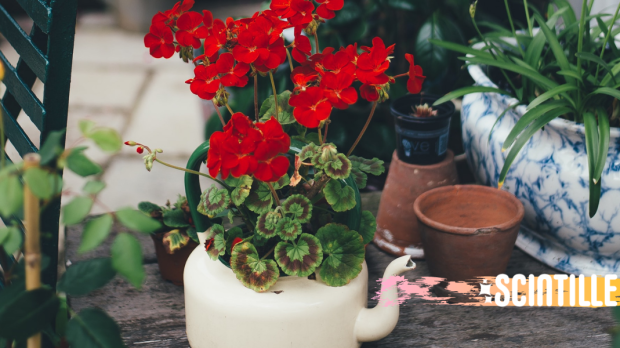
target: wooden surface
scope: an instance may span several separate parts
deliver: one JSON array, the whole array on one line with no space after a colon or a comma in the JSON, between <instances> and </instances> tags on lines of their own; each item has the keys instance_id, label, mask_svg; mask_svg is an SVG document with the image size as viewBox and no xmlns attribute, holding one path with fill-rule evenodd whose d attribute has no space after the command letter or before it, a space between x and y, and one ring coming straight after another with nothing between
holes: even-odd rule
<instances>
[{"instance_id":1,"label":"wooden surface","mask_svg":"<svg viewBox=\"0 0 620 348\"><path fill-rule=\"evenodd\" d=\"M399 321L392 334L380 341L364 344L362 348L401 347L610 347L610 338L608 330L614 326L610 308L528 308L471 307L454 305L431 305L419 299L411 299L402 304ZM71 298L70 304L74 310L95 306L105 310L118 321L122 329L124 339L129 347L189 347L185 333L184 302L183 289L160 279L152 242L147 235L143 239L147 276L142 291L135 290L126 282L118 277L105 287L85 297ZM395 258L372 245L368 245L366 258L369 268L369 299L373 297L378 289L377 279L382 277L385 267ZM507 271L508 276L516 274L554 274L558 273L514 248ZM81 228L72 228L67 231L67 258L74 261L86 257L94 257L98 254L76 256ZM404 275L410 280L429 275L425 260L416 261L416 269ZM363 195L364 208L376 211L380 195L374 193ZM369 307L374 307L377 301L369 300Z\"/></svg>"}]
</instances>

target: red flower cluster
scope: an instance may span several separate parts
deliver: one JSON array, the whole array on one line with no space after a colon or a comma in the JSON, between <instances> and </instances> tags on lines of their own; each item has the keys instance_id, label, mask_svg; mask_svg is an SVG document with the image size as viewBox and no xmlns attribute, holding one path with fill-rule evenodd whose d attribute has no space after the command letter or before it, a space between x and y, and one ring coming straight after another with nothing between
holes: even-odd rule
<instances>
[{"instance_id":1,"label":"red flower cluster","mask_svg":"<svg viewBox=\"0 0 620 348\"><path fill-rule=\"evenodd\" d=\"M244 175L251 175L264 182L274 182L281 178L287 171L289 166L289 160L281 154L288 152L290 145L290 138L283 130L281 125L274 117L263 123L253 123L248 117L241 113L235 113L224 128L223 132L216 132L211 135L207 163L210 175L214 177L220 173L225 180L230 175L237 177Z\"/></svg>"}]
</instances>

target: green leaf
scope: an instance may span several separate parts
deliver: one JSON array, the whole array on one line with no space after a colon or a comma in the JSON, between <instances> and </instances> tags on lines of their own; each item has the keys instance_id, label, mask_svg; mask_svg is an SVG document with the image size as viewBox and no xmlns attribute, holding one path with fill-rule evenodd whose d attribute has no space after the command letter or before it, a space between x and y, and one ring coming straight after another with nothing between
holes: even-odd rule
<instances>
[{"instance_id":1,"label":"green leaf","mask_svg":"<svg viewBox=\"0 0 620 348\"><path fill-rule=\"evenodd\" d=\"M450 50L465 54L469 54L477 56L482 57L493 59L493 56L488 52L479 49L475 49L464 45L451 42L434 39L429 39L429 42L433 45L439 46Z\"/></svg>"},{"instance_id":2,"label":"green leaf","mask_svg":"<svg viewBox=\"0 0 620 348\"><path fill-rule=\"evenodd\" d=\"M16 227L10 226L6 227L0 228L0 244L5 250L6 254L11 255L20 249L23 241L23 237L21 231Z\"/></svg>"},{"instance_id":3,"label":"green leaf","mask_svg":"<svg viewBox=\"0 0 620 348\"><path fill-rule=\"evenodd\" d=\"M68 267L66 271L63 275L58 284L58 290L66 293L70 296L82 296L102 287L115 277L116 272L112 266L112 262L110 258L95 258L77 262Z\"/></svg>"},{"instance_id":4,"label":"green leaf","mask_svg":"<svg viewBox=\"0 0 620 348\"><path fill-rule=\"evenodd\" d=\"M72 225L77 224L83 221L85 217L89 214L93 204L93 200L89 197L76 197L70 202L62 208L63 218L63 223L66 225Z\"/></svg>"},{"instance_id":5,"label":"green leaf","mask_svg":"<svg viewBox=\"0 0 620 348\"><path fill-rule=\"evenodd\" d=\"M177 229L170 231L165 233L162 240L165 252L169 254L173 254L188 244L190 240L189 236L185 234L181 233L181 231Z\"/></svg>"},{"instance_id":6,"label":"green leaf","mask_svg":"<svg viewBox=\"0 0 620 348\"><path fill-rule=\"evenodd\" d=\"M278 223L282 217L280 214L272 211L267 212L262 214L258 216L255 232L261 236L265 238L270 238L275 236L277 231L277 227Z\"/></svg>"},{"instance_id":7,"label":"green leaf","mask_svg":"<svg viewBox=\"0 0 620 348\"><path fill-rule=\"evenodd\" d=\"M53 161L58 156L65 150L63 144L65 137L65 130L59 130L50 132L47 137L39 151L41 158L40 165L46 165Z\"/></svg>"},{"instance_id":8,"label":"green leaf","mask_svg":"<svg viewBox=\"0 0 620 348\"><path fill-rule=\"evenodd\" d=\"M364 244L368 244L373 240L377 225L376 220L372 213L369 211L362 211L360 225L359 230L359 234L362 236Z\"/></svg>"},{"instance_id":9,"label":"green leaf","mask_svg":"<svg viewBox=\"0 0 620 348\"><path fill-rule=\"evenodd\" d=\"M557 72L558 75L567 76L573 77L579 81L582 81L582 76L577 73L576 71L570 70L561 70Z\"/></svg>"},{"instance_id":10,"label":"green leaf","mask_svg":"<svg viewBox=\"0 0 620 348\"><path fill-rule=\"evenodd\" d=\"M15 340L19 341L24 340L36 333L41 331L50 324L55 317L59 304L59 300L51 289L45 287L38 289L22 292L16 297L0 311L0 336L9 340Z\"/></svg>"},{"instance_id":11,"label":"green leaf","mask_svg":"<svg viewBox=\"0 0 620 348\"><path fill-rule=\"evenodd\" d=\"M593 217L597 210L600 197L600 185L597 185L594 176L595 164L598 157L597 151L598 153L599 135L596 120L594 114L590 112L585 112L583 115L585 130L586 148L589 170L589 188L590 192L589 207L589 213L590 217Z\"/></svg>"},{"instance_id":12,"label":"green leaf","mask_svg":"<svg viewBox=\"0 0 620 348\"><path fill-rule=\"evenodd\" d=\"M377 158L367 159L353 155L348 157L354 168L358 169L362 171L376 176L380 175L385 172L384 161L380 160Z\"/></svg>"},{"instance_id":13,"label":"green leaf","mask_svg":"<svg viewBox=\"0 0 620 348\"><path fill-rule=\"evenodd\" d=\"M45 200L51 198L54 192L53 187L54 181L53 183L54 178L49 172L37 167L27 169L23 175L23 178L26 184L33 194L39 198Z\"/></svg>"},{"instance_id":14,"label":"green leaf","mask_svg":"<svg viewBox=\"0 0 620 348\"><path fill-rule=\"evenodd\" d=\"M526 112L517 122L513 127L510 132L502 146L502 150L508 149L513 143L517 137L522 131L528 127L530 123L543 116L551 111L563 110L565 114L568 113L572 111L572 110L564 106L563 107L564 103L560 101L553 101L538 106Z\"/></svg>"},{"instance_id":15,"label":"green leaf","mask_svg":"<svg viewBox=\"0 0 620 348\"><path fill-rule=\"evenodd\" d=\"M116 211L116 216L121 223L128 228L132 230L138 231L144 233L152 233L157 231L162 228L161 223L142 212L131 208L124 208Z\"/></svg>"},{"instance_id":16,"label":"green leaf","mask_svg":"<svg viewBox=\"0 0 620 348\"><path fill-rule=\"evenodd\" d=\"M124 277L135 287L140 289L146 275L143 265L143 256L140 242L132 235L125 233L120 233L115 239L111 247L112 261L112 265L117 272Z\"/></svg>"},{"instance_id":17,"label":"green leaf","mask_svg":"<svg viewBox=\"0 0 620 348\"><path fill-rule=\"evenodd\" d=\"M261 259L255 247L249 242L244 242L236 245L233 250L230 262L231 267L237 278L245 286L257 292L265 292L276 283L279 277L279 270L275 261L268 259Z\"/></svg>"},{"instance_id":18,"label":"green leaf","mask_svg":"<svg viewBox=\"0 0 620 348\"><path fill-rule=\"evenodd\" d=\"M235 215L232 209L230 210L228 210L227 216L230 224L234 224L234 219Z\"/></svg>"},{"instance_id":19,"label":"green leaf","mask_svg":"<svg viewBox=\"0 0 620 348\"><path fill-rule=\"evenodd\" d=\"M213 183L211 187L204 191L201 195L201 199L198 206L197 211L202 214L212 218L226 209L230 202L230 198L227 189L218 189Z\"/></svg>"},{"instance_id":20,"label":"green leaf","mask_svg":"<svg viewBox=\"0 0 620 348\"><path fill-rule=\"evenodd\" d=\"M159 206L153 203L145 201L138 203L138 209L144 213L151 215L151 213L156 212L161 212L162 208Z\"/></svg>"},{"instance_id":21,"label":"green leaf","mask_svg":"<svg viewBox=\"0 0 620 348\"><path fill-rule=\"evenodd\" d=\"M95 128L96 124L93 120L83 119L78 122L78 126L80 130L80 131L84 137L88 137L91 133L94 128Z\"/></svg>"},{"instance_id":22,"label":"green leaf","mask_svg":"<svg viewBox=\"0 0 620 348\"><path fill-rule=\"evenodd\" d=\"M245 201L245 205L252 211L258 214L262 214L270 211L273 204L273 197L269 188L267 184L259 181L254 181L252 184L252 188L249 195Z\"/></svg>"},{"instance_id":23,"label":"green leaf","mask_svg":"<svg viewBox=\"0 0 620 348\"><path fill-rule=\"evenodd\" d=\"M588 100L591 96L603 94L604 95L608 95L614 98L619 99L620 99L620 92L619 90L607 87L601 87L595 90L587 96Z\"/></svg>"},{"instance_id":24,"label":"green leaf","mask_svg":"<svg viewBox=\"0 0 620 348\"><path fill-rule=\"evenodd\" d=\"M317 155L319 152L319 147L313 143L311 143L305 146L304 146L299 154L301 161L306 161L304 160L310 159Z\"/></svg>"},{"instance_id":25,"label":"green leaf","mask_svg":"<svg viewBox=\"0 0 620 348\"><path fill-rule=\"evenodd\" d=\"M301 223L305 223L309 221L312 215L312 205L309 199L304 196L300 194L295 194L288 197L282 204L282 208L285 214L290 214L293 218Z\"/></svg>"},{"instance_id":26,"label":"green leaf","mask_svg":"<svg viewBox=\"0 0 620 348\"><path fill-rule=\"evenodd\" d=\"M190 226L190 225L186 218L183 210L178 208L169 210L163 212L163 222L166 226L174 228L185 228Z\"/></svg>"},{"instance_id":27,"label":"green leaf","mask_svg":"<svg viewBox=\"0 0 620 348\"><path fill-rule=\"evenodd\" d=\"M570 70L570 66L564 50L560 44L554 31L553 33L544 20L539 14L535 13L534 17L537 21L539 23L539 27L543 32L558 64L562 68L560 69L566 71ZM572 83L576 83L572 80L568 81Z\"/></svg>"},{"instance_id":28,"label":"green leaf","mask_svg":"<svg viewBox=\"0 0 620 348\"><path fill-rule=\"evenodd\" d=\"M414 0L387 0L387 5L392 8L401 10L410 11L414 11L417 7L417 2Z\"/></svg>"},{"instance_id":29,"label":"green leaf","mask_svg":"<svg viewBox=\"0 0 620 348\"><path fill-rule=\"evenodd\" d=\"M583 60L594 62L604 68L608 73L612 73L611 68L609 66L605 61L598 56L595 55L589 52L580 52L576 53L577 57L582 59ZM613 74L611 74L612 78L615 82L615 78L613 78Z\"/></svg>"},{"instance_id":30,"label":"green leaf","mask_svg":"<svg viewBox=\"0 0 620 348\"><path fill-rule=\"evenodd\" d=\"M290 240L294 239L302 232L302 228L299 222L288 217L282 217L277 224L276 228L276 232L278 236L284 240Z\"/></svg>"},{"instance_id":31,"label":"green leaf","mask_svg":"<svg viewBox=\"0 0 620 348\"><path fill-rule=\"evenodd\" d=\"M106 239L110 232L113 222L113 218L110 214L106 214L88 221L85 225L80 246L78 250L79 253L83 253L87 252L96 248Z\"/></svg>"},{"instance_id":32,"label":"green leaf","mask_svg":"<svg viewBox=\"0 0 620 348\"><path fill-rule=\"evenodd\" d=\"M193 225L186 229L186 231L187 235L195 242L200 244L196 229Z\"/></svg>"},{"instance_id":33,"label":"green leaf","mask_svg":"<svg viewBox=\"0 0 620 348\"><path fill-rule=\"evenodd\" d=\"M207 253L212 260L217 260L219 256L224 255L225 253L227 244L225 236L225 231L224 227L218 224L213 224L205 233L206 240L214 240L208 244L206 249Z\"/></svg>"},{"instance_id":34,"label":"green leaf","mask_svg":"<svg viewBox=\"0 0 620 348\"><path fill-rule=\"evenodd\" d=\"M569 91L578 90L576 86L568 84L563 84L552 89L542 94L536 98L527 106L527 110L530 110L537 106L554 97L561 94L564 94ZM570 99L567 95L564 96Z\"/></svg>"},{"instance_id":35,"label":"green leaf","mask_svg":"<svg viewBox=\"0 0 620 348\"><path fill-rule=\"evenodd\" d=\"M69 154L66 159L66 164L68 168L76 174L83 177L94 175L101 173L102 169L99 165L94 163L83 154L84 148L76 148L71 150Z\"/></svg>"},{"instance_id":36,"label":"green leaf","mask_svg":"<svg viewBox=\"0 0 620 348\"><path fill-rule=\"evenodd\" d=\"M366 187L367 183L367 175L360 170L356 168L353 167L351 171L351 175L352 175L358 188L358 189L362 189Z\"/></svg>"},{"instance_id":37,"label":"green leaf","mask_svg":"<svg viewBox=\"0 0 620 348\"><path fill-rule=\"evenodd\" d=\"M289 174L284 174L282 177L275 182L273 184L274 190L278 190L288 186L290 185L290 179L288 175Z\"/></svg>"},{"instance_id":38,"label":"green leaf","mask_svg":"<svg viewBox=\"0 0 620 348\"><path fill-rule=\"evenodd\" d=\"M598 149L597 153L598 155L595 162L596 163L595 167L593 171L593 178L595 185L600 180L607 158L609 150L610 134L610 130L609 117L607 113L603 107L597 107L598 115L598 128L599 138Z\"/></svg>"},{"instance_id":39,"label":"green leaf","mask_svg":"<svg viewBox=\"0 0 620 348\"><path fill-rule=\"evenodd\" d=\"M612 79L612 77L615 77L619 72L620 74L620 63L618 63L611 68L611 72L606 75L605 76L601 81L601 85L604 86L608 85L609 83Z\"/></svg>"},{"instance_id":40,"label":"green leaf","mask_svg":"<svg viewBox=\"0 0 620 348\"><path fill-rule=\"evenodd\" d=\"M508 92L497 88L492 87L474 86L469 87L465 87L451 92L442 97L434 102L433 106L439 105L452 100L456 98L459 98L465 95L475 93L498 93L504 95L512 95Z\"/></svg>"},{"instance_id":41,"label":"green leaf","mask_svg":"<svg viewBox=\"0 0 620 348\"><path fill-rule=\"evenodd\" d=\"M120 150L122 146L122 140L120 136L117 131L111 128L98 128L84 136L94 141L97 146L104 152L112 153L116 152Z\"/></svg>"},{"instance_id":42,"label":"green leaf","mask_svg":"<svg viewBox=\"0 0 620 348\"><path fill-rule=\"evenodd\" d=\"M322 167L322 168L326 175L333 179L345 179L349 177L351 170L352 166L350 161L343 153L338 153L333 159L326 162Z\"/></svg>"},{"instance_id":43,"label":"green leaf","mask_svg":"<svg viewBox=\"0 0 620 348\"><path fill-rule=\"evenodd\" d=\"M119 348L126 347L122 339L120 330L117 324L104 312L98 309L92 308L88 308L81 311L68 322L67 329L66 338L71 347L106 348Z\"/></svg>"},{"instance_id":44,"label":"green leaf","mask_svg":"<svg viewBox=\"0 0 620 348\"><path fill-rule=\"evenodd\" d=\"M226 250L232 252L231 247L232 249L232 244L235 238L243 238L243 230L239 227L234 227L227 231L228 238L227 236Z\"/></svg>"},{"instance_id":45,"label":"green leaf","mask_svg":"<svg viewBox=\"0 0 620 348\"><path fill-rule=\"evenodd\" d=\"M546 89L550 89L559 85L552 80L544 76L535 70L528 68L523 67L515 63L478 57L467 57L462 59L470 62L468 63L487 65L496 67L502 69L511 71L529 78L540 86ZM437 101L433 104L436 105ZM446 102L445 97L443 98Z\"/></svg>"},{"instance_id":46,"label":"green leaf","mask_svg":"<svg viewBox=\"0 0 620 348\"><path fill-rule=\"evenodd\" d=\"M241 206L249 195L253 180L251 176L245 175L237 178L230 176L225 180L226 184L230 186L235 188L231 193L231 199L233 203L237 206Z\"/></svg>"},{"instance_id":47,"label":"green leaf","mask_svg":"<svg viewBox=\"0 0 620 348\"><path fill-rule=\"evenodd\" d=\"M356 231L350 230L344 225L336 224L331 223L326 225L318 230L316 236L318 238L323 249L324 259L319 273L322 280L329 286L343 286L349 283L353 279L357 277L361 271L365 255L363 239Z\"/></svg>"},{"instance_id":48,"label":"green leaf","mask_svg":"<svg viewBox=\"0 0 620 348\"><path fill-rule=\"evenodd\" d=\"M323 187L323 192L327 201L332 207L336 212L341 212L349 210L356 206L355 191L351 187L344 184L337 180L332 179Z\"/></svg>"},{"instance_id":49,"label":"green leaf","mask_svg":"<svg viewBox=\"0 0 620 348\"><path fill-rule=\"evenodd\" d=\"M552 120L565 113L570 112L570 109L563 107L561 108L555 109L548 112L534 121L530 126L526 128L516 141L507 155L498 180L498 185L500 189L504 182L505 178L512 163L523 146L528 142L532 135Z\"/></svg>"},{"instance_id":50,"label":"green leaf","mask_svg":"<svg viewBox=\"0 0 620 348\"><path fill-rule=\"evenodd\" d=\"M274 251L275 258L278 264L285 273L291 276L306 277L313 273L323 260L323 251L319 239L310 234L302 233L297 242L291 241L282 241L278 243Z\"/></svg>"},{"instance_id":51,"label":"green leaf","mask_svg":"<svg viewBox=\"0 0 620 348\"><path fill-rule=\"evenodd\" d=\"M264 100L261 106L259 113L260 117L260 121L264 122L269 120L273 115L277 119L280 124L283 125L291 124L297 122L293 116L293 107L289 105L289 101L291 92L287 90L278 95L278 109L277 118L276 116L275 103L273 95Z\"/></svg>"},{"instance_id":52,"label":"green leaf","mask_svg":"<svg viewBox=\"0 0 620 348\"><path fill-rule=\"evenodd\" d=\"M496 126L499 122L505 115L508 111L513 109L520 105L519 102L517 102L507 107L498 117L495 121L491 128L489 132L489 135L487 141L490 142L491 137Z\"/></svg>"},{"instance_id":53,"label":"green leaf","mask_svg":"<svg viewBox=\"0 0 620 348\"><path fill-rule=\"evenodd\" d=\"M453 51L447 49L430 43L429 40L440 40L463 44L465 42L458 26L445 15L441 10L437 10L430 16L426 20L419 29L415 43L415 62L424 68L425 75L430 79L436 79L446 75L450 70L455 71L458 65L457 54Z\"/></svg>"},{"instance_id":54,"label":"green leaf","mask_svg":"<svg viewBox=\"0 0 620 348\"><path fill-rule=\"evenodd\" d=\"M106 186L107 185L103 182L99 181L96 181L92 180L94 181L89 181L84 185L83 190L84 192L88 194L95 195L102 191Z\"/></svg>"},{"instance_id":55,"label":"green leaf","mask_svg":"<svg viewBox=\"0 0 620 348\"><path fill-rule=\"evenodd\" d=\"M10 217L10 216L19 212L23 205L23 191L22 184L17 176L11 175L0 179L0 200L0 214L6 218Z\"/></svg>"}]
</instances>

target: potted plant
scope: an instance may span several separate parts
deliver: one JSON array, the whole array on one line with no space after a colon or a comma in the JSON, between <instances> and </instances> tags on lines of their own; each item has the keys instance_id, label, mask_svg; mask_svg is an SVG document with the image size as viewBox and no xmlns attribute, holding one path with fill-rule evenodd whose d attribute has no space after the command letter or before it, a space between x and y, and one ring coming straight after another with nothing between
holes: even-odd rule
<instances>
[{"instance_id":1,"label":"potted plant","mask_svg":"<svg viewBox=\"0 0 620 348\"><path fill-rule=\"evenodd\" d=\"M159 206L150 202L143 202L139 203L138 208L162 224L162 228L151 234L155 247L156 254L161 275L163 279L168 280L179 286L183 285L183 272L186 261L190 254L198 244L198 239L186 197L179 195L177 201L172 205L169 200L165 206Z\"/></svg>"},{"instance_id":2,"label":"potted plant","mask_svg":"<svg viewBox=\"0 0 620 348\"><path fill-rule=\"evenodd\" d=\"M171 10L155 15L145 44L155 58L171 58L177 51L182 60L195 63L194 77L188 80L190 91L218 107L226 107L232 115L228 123L218 114L223 127L193 152L186 169L173 166L159 158L163 151L135 142L126 143L147 152L143 159L148 170L157 162L186 172L186 193L193 220L204 248L197 248L188 259L184 274L188 339L193 347L289 346L358 347L360 343L384 337L394 328L398 315L398 306L381 306L367 310L367 271L364 246L372 240L376 225L372 213L362 210L358 188L365 186L368 174L378 175L384 171L382 160L350 156L369 125L378 103L388 100L388 88L398 77L408 77L412 86L421 86L424 77L420 68L412 64L409 72L395 76L386 75L394 45L386 47L381 38L374 38L372 47L351 45L337 49L326 47L321 50L316 30L326 19L333 18L343 4L323 2L316 6L308 0L273 1L269 8L248 18L217 20L206 9L202 14L186 9L194 2L185 0ZM346 154L329 142L328 131L332 108L345 109L358 101L358 87L362 98L371 103L371 110L364 127ZM234 111L228 102L229 91L253 81L255 87L253 117ZM294 90L278 92L273 74L278 68L290 70ZM414 268L408 256L394 261L386 271L386 278ZM272 95L258 105L258 76L270 77ZM210 178L214 183L202 192L200 187L198 175ZM281 34L288 27L294 31L294 41L287 45ZM384 299L396 297L396 288L384 289ZM222 218L229 219L236 227L224 228ZM198 172L205 161L209 174ZM203 54L193 57L194 49L202 49Z\"/></svg>"},{"instance_id":3,"label":"potted plant","mask_svg":"<svg viewBox=\"0 0 620 348\"><path fill-rule=\"evenodd\" d=\"M477 85L449 93L436 104L464 95L462 120L464 141L469 163L479 182L503 188L515 194L524 204L526 213L517 245L534 257L553 267L566 272L589 274L618 273L617 241L620 236L620 226L615 219L620 197L616 178L620 172L618 146L620 140L618 99L620 95L618 80L620 54L612 37L613 28L618 19L619 6L613 14L589 15L590 6L583 0L581 20L577 21L574 11L566 1L555 0L545 18L536 13L528 17L528 27L519 32L515 30L481 35L479 44L469 47L434 40L434 44L467 54L468 68ZM474 24L476 6L474 2L470 12ZM598 24L591 29L590 21Z\"/></svg>"}]
</instances>

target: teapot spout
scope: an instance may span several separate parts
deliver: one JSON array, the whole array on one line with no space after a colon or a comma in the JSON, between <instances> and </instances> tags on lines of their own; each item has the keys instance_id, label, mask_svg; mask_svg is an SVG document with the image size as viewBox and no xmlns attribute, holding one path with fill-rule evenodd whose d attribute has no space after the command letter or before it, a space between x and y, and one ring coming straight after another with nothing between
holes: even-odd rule
<instances>
[{"instance_id":1,"label":"teapot spout","mask_svg":"<svg viewBox=\"0 0 620 348\"><path fill-rule=\"evenodd\" d=\"M392 286L384 290L383 285L379 303L377 306L371 309L367 308L362 309L357 318L355 326L355 334L358 342L366 342L375 341L384 338L393 330L397 323L399 316L399 306L397 301L398 295L397 286ZM410 256L406 255L394 260L389 264L384 273L383 279L386 280L393 276L398 275L406 271L413 270L416 266ZM397 304L387 306L383 305L386 301L391 301Z\"/></svg>"}]
</instances>

